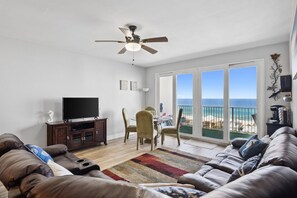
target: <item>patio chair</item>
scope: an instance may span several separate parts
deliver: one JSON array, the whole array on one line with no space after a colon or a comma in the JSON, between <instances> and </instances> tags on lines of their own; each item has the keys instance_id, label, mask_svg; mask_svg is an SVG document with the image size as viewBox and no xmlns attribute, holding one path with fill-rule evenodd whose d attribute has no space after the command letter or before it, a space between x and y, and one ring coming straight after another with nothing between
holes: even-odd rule
<instances>
[{"instance_id":1,"label":"patio chair","mask_svg":"<svg viewBox=\"0 0 297 198\"><path fill-rule=\"evenodd\" d=\"M178 144L179 146L180 144L180 138L179 131L180 123L182 115L183 109L180 109L178 115L177 122L176 126L167 126L163 128L162 127L161 134L161 142L162 146L165 138L165 134L175 134L177 136Z\"/></svg>"},{"instance_id":2,"label":"patio chair","mask_svg":"<svg viewBox=\"0 0 297 198\"><path fill-rule=\"evenodd\" d=\"M153 145L154 143L156 147L157 145L157 132L154 128L153 116L150 112L146 111L141 111L136 114L137 136L137 151L139 147L139 140L140 142L143 138L151 140L151 149L152 151L154 147Z\"/></svg>"},{"instance_id":3,"label":"patio chair","mask_svg":"<svg viewBox=\"0 0 297 198\"><path fill-rule=\"evenodd\" d=\"M129 133L132 132L137 132L136 127L135 125L130 125L130 121L126 108L122 108L122 114L125 126L125 132L124 143L126 143L126 140L129 139Z\"/></svg>"}]
</instances>

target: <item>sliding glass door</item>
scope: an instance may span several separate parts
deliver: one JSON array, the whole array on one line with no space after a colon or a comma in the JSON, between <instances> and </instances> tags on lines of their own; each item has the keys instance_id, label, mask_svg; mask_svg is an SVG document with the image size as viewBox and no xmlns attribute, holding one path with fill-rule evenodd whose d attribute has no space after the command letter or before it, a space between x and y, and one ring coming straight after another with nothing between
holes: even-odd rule
<instances>
[{"instance_id":1,"label":"sliding glass door","mask_svg":"<svg viewBox=\"0 0 297 198\"><path fill-rule=\"evenodd\" d=\"M223 130L224 122L224 107L225 109L224 100L224 70L216 70L212 71L201 71L201 99L200 101L202 113L201 121L202 119L202 127L201 129L202 133L202 137L205 137L214 139L218 139L222 140L224 136Z\"/></svg>"},{"instance_id":2,"label":"sliding glass door","mask_svg":"<svg viewBox=\"0 0 297 198\"><path fill-rule=\"evenodd\" d=\"M264 98L265 82L260 76L264 75L264 61L252 61L247 63L224 65L213 67L201 67L186 71L177 71L158 76L158 93L156 99L156 106L159 110L160 116L168 120L162 125L175 125L178 110L182 108L183 112L180 131L182 135L213 141L223 142L227 142L237 137L248 137L254 134L258 134L261 136L258 132L264 131L265 118L264 111Z\"/></svg>"},{"instance_id":3,"label":"sliding glass door","mask_svg":"<svg viewBox=\"0 0 297 198\"><path fill-rule=\"evenodd\" d=\"M242 137L246 138L257 133L256 118L257 120L257 81L256 76L257 78L256 66L250 66L244 67L234 66L229 68L229 100L230 108L229 112L230 118L230 126L229 131L231 140L237 137Z\"/></svg>"}]
</instances>

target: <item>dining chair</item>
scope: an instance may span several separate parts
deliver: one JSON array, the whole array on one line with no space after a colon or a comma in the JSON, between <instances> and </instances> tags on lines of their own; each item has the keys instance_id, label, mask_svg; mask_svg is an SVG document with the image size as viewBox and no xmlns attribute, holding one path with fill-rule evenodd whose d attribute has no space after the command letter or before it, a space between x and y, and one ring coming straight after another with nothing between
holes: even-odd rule
<instances>
[{"instance_id":1,"label":"dining chair","mask_svg":"<svg viewBox=\"0 0 297 198\"><path fill-rule=\"evenodd\" d=\"M143 138L151 140L151 150L153 150L154 146L153 144L155 144L155 148L157 144L157 132L154 128L153 116L150 112L143 110L145 111L141 111L136 114L136 118L137 134L137 151L139 147L139 141L143 140Z\"/></svg>"},{"instance_id":2,"label":"dining chair","mask_svg":"<svg viewBox=\"0 0 297 198\"><path fill-rule=\"evenodd\" d=\"M149 106L144 109L147 111L149 111L154 117L156 115L156 111L155 108L154 108L150 106Z\"/></svg>"},{"instance_id":3,"label":"dining chair","mask_svg":"<svg viewBox=\"0 0 297 198\"><path fill-rule=\"evenodd\" d=\"M129 133L132 132L137 132L136 127L135 125L130 125L130 121L126 108L122 108L122 114L125 126L125 132L124 143L126 143L126 140L129 139Z\"/></svg>"},{"instance_id":4,"label":"dining chair","mask_svg":"<svg viewBox=\"0 0 297 198\"><path fill-rule=\"evenodd\" d=\"M179 128L182 115L183 109L179 109L179 110L176 126L166 126L162 128L161 133L161 144L163 145L164 140L165 138L165 134L175 134L177 136L178 144L179 145L180 145L180 141Z\"/></svg>"}]
</instances>

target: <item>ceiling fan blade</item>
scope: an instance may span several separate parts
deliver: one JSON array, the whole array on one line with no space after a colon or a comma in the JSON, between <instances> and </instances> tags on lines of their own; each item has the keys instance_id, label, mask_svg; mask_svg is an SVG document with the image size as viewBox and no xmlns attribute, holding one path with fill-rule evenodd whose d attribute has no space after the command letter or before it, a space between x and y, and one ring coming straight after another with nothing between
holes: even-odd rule
<instances>
[{"instance_id":1,"label":"ceiling fan blade","mask_svg":"<svg viewBox=\"0 0 297 198\"><path fill-rule=\"evenodd\" d=\"M168 42L168 38L166 37L154 37L156 38L150 38L144 39L140 42L146 43L151 42Z\"/></svg>"},{"instance_id":2,"label":"ceiling fan blade","mask_svg":"<svg viewBox=\"0 0 297 198\"><path fill-rule=\"evenodd\" d=\"M118 53L119 54L123 54L127 51L125 47L121 49Z\"/></svg>"},{"instance_id":3,"label":"ceiling fan blade","mask_svg":"<svg viewBox=\"0 0 297 198\"><path fill-rule=\"evenodd\" d=\"M123 33L125 36L126 37L130 39L128 40L133 40L133 36L131 31L127 28L125 28L119 27L119 28Z\"/></svg>"},{"instance_id":4,"label":"ceiling fan blade","mask_svg":"<svg viewBox=\"0 0 297 198\"><path fill-rule=\"evenodd\" d=\"M123 43L127 43L124 41L110 40L95 40L95 42L112 42Z\"/></svg>"},{"instance_id":5,"label":"ceiling fan blade","mask_svg":"<svg viewBox=\"0 0 297 198\"><path fill-rule=\"evenodd\" d=\"M152 54L154 54L158 52L158 51L154 49L142 44L141 47L143 49L147 51Z\"/></svg>"}]
</instances>

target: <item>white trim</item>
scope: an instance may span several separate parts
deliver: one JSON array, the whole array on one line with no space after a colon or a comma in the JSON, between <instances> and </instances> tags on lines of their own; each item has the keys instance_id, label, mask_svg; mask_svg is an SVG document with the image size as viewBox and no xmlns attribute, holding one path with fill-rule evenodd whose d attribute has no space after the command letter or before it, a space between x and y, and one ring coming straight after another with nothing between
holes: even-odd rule
<instances>
[{"instance_id":1,"label":"white trim","mask_svg":"<svg viewBox=\"0 0 297 198\"><path fill-rule=\"evenodd\" d=\"M229 109L230 105L229 90L229 71L230 67L228 65L224 70L224 119L223 136L223 142L229 142L230 138L230 116Z\"/></svg>"},{"instance_id":2,"label":"white trim","mask_svg":"<svg viewBox=\"0 0 297 198\"><path fill-rule=\"evenodd\" d=\"M257 135L258 133L259 137L263 137L266 133L265 124L265 109L266 105L265 100L265 84L266 80L265 73L265 63L263 58L262 60L258 60L256 64L257 72L257 122Z\"/></svg>"},{"instance_id":3,"label":"white trim","mask_svg":"<svg viewBox=\"0 0 297 198\"><path fill-rule=\"evenodd\" d=\"M116 139L119 138L124 138L124 134L122 133L116 133L118 134L108 135L107 136L107 141L110 140Z\"/></svg>"}]
</instances>

